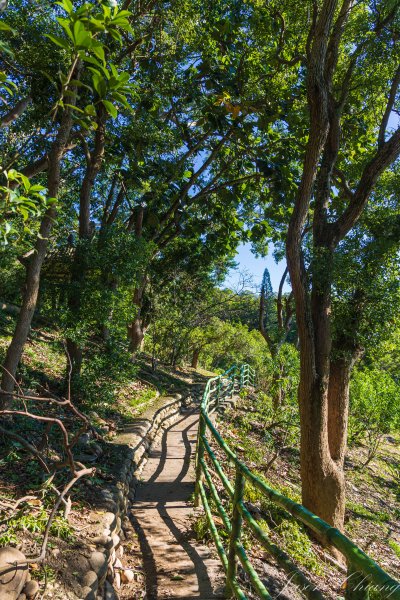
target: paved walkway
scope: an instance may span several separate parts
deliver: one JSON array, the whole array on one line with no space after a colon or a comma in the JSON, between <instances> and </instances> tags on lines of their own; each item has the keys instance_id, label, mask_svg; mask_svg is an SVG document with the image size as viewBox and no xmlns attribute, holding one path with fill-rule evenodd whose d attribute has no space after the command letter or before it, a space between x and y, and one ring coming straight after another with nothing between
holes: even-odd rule
<instances>
[{"instance_id":1,"label":"paved walkway","mask_svg":"<svg viewBox=\"0 0 400 600\"><path fill-rule=\"evenodd\" d=\"M188 500L194 491L194 471L192 458L195 450L198 420L198 415L191 411L184 415L165 432L159 445L153 448L141 476L142 482L138 487L135 501L132 510L133 521L139 535L139 539L144 559L148 600L195 599L210 600L224 597L222 570L219 560L210 556L210 552L206 546L196 542L189 533L191 529L190 518L193 513L193 509Z\"/></svg>"}]
</instances>

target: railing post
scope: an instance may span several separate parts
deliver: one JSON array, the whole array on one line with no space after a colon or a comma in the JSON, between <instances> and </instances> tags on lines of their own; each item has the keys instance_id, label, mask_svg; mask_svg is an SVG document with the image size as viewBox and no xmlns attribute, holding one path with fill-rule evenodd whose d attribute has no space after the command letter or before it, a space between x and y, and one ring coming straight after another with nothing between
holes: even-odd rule
<instances>
[{"instance_id":1,"label":"railing post","mask_svg":"<svg viewBox=\"0 0 400 600\"><path fill-rule=\"evenodd\" d=\"M237 572L237 567L236 544L241 539L242 525L242 517L237 505L243 500L245 479L238 466L236 466L236 472L232 514L232 526L229 543L227 579L227 586L226 593L229 598L232 594L231 582L236 578Z\"/></svg>"},{"instance_id":2,"label":"railing post","mask_svg":"<svg viewBox=\"0 0 400 600\"><path fill-rule=\"evenodd\" d=\"M233 374L233 383L232 392L232 396L234 395L236 391L236 387L238 378L238 370L236 367Z\"/></svg>"},{"instance_id":3,"label":"railing post","mask_svg":"<svg viewBox=\"0 0 400 600\"><path fill-rule=\"evenodd\" d=\"M200 410L199 424L198 431L197 443L196 460L196 470L195 493L194 504L197 508L200 504L200 483L203 478L203 473L201 465L201 460L204 456L204 445L202 437L206 432L206 423L204 417L203 419L202 410Z\"/></svg>"},{"instance_id":4,"label":"railing post","mask_svg":"<svg viewBox=\"0 0 400 600\"><path fill-rule=\"evenodd\" d=\"M217 407L219 407L220 399L221 386L221 382L222 380L220 376L218 379L217 388L216 393L217 391Z\"/></svg>"},{"instance_id":5,"label":"railing post","mask_svg":"<svg viewBox=\"0 0 400 600\"><path fill-rule=\"evenodd\" d=\"M354 570L351 565L348 565L346 585L345 600L369 600L369 586L365 576L361 573Z\"/></svg>"}]
</instances>

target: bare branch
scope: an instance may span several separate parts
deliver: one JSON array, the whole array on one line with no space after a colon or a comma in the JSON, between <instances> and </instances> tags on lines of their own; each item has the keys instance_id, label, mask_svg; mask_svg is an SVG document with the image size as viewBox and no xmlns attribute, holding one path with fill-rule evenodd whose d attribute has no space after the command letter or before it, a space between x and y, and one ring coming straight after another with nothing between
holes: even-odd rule
<instances>
[{"instance_id":1,"label":"bare branch","mask_svg":"<svg viewBox=\"0 0 400 600\"><path fill-rule=\"evenodd\" d=\"M91 468L83 468L76 472L74 477L67 484L59 495L57 500L53 507L48 519L45 530L40 553L38 556L27 558L26 560L14 561L6 566L0 567L0 573L3 573L16 567L21 565L35 563L43 562L46 557L47 546L50 533L51 526L54 518L61 503L63 502L66 495L79 479L86 475L90 475L93 474L95 469Z\"/></svg>"},{"instance_id":2,"label":"bare branch","mask_svg":"<svg viewBox=\"0 0 400 600\"><path fill-rule=\"evenodd\" d=\"M50 471L41 453L31 444L27 441L21 436L11 430L3 428L4 427L0 426L0 433L16 441L28 450L31 454L35 456L45 471L49 473Z\"/></svg>"},{"instance_id":3,"label":"bare branch","mask_svg":"<svg viewBox=\"0 0 400 600\"><path fill-rule=\"evenodd\" d=\"M400 153L400 127L393 134L389 140L385 142L377 151L373 159L366 165L356 190L348 206L336 222L329 225L332 243L335 245L345 236L359 218L365 206L377 180L387 167L390 166Z\"/></svg>"},{"instance_id":4,"label":"bare branch","mask_svg":"<svg viewBox=\"0 0 400 600\"><path fill-rule=\"evenodd\" d=\"M334 173L335 179L344 195L350 200L352 200L354 193L350 188L345 175L339 168L335 167L334 169Z\"/></svg>"},{"instance_id":5,"label":"bare branch","mask_svg":"<svg viewBox=\"0 0 400 600\"><path fill-rule=\"evenodd\" d=\"M325 70L327 81L331 83L333 74L337 64L340 41L342 37L346 23L348 19L354 0L343 0L343 2L338 16L333 28L328 47L326 68Z\"/></svg>"},{"instance_id":6,"label":"bare branch","mask_svg":"<svg viewBox=\"0 0 400 600\"><path fill-rule=\"evenodd\" d=\"M6 115L1 118L0 123L0 128L4 128L7 127L23 113L26 109L29 104L33 99L29 96L19 101Z\"/></svg>"},{"instance_id":7,"label":"bare branch","mask_svg":"<svg viewBox=\"0 0 400 600\"><path fill-rule=\"evenodd\" d=\"M385 141L385 136L390 115L393 109L396 98L396 96L400 83L400 65L399 65L393 78L386 107L381 123L379 131L378 140L378 147L381 148Z\"/></svg>"},{"instance_id":8,"label":"bare branch","mask_svg":"<svg viewBox=\"0 0 400 600\"><path fill-rule=\"evenodd\" d=\"M283 286L284 284L289 271L288 267L286 265L286 267L281 278L278 290L277 301L277 313L278 325L279 329L283 329L283 305L282 300L283 290Z\"/></svg>"}]
</instances>

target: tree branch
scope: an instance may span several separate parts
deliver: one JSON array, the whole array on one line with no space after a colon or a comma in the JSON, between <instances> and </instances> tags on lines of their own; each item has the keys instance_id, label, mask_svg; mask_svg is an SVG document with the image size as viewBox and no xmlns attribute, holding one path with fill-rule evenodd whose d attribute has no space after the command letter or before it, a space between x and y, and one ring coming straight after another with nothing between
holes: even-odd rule
<instances>
[{"instance_id":1,"label":"tree branch","mask_svg":"<svg viewBox=\"0 0 400 600\"><path fill-rule=\"evenodd\" d=\"M329 225L331 240L334 245L337 245L345 236L359 218L365 206L377 180L387 167L390 166L400 153L400 127L377 151L373 159L367 165L364 170L357 188L348 206L336 222Z\"/></svg>"},{"instance_id":2,"label":"tree branch","mask_svg":"<svg viewBox=\"0 0 400 600\"><path fill-rule=\"evenodd\" d=\"M399 87L400 83L400 65L399 65L394 76L391 86L387 103L386 107L381 123L379 131L378 140L378 147L381 148L384 144L385 140L385 136L390 115L393 109L396 98L397 91Z\"/></svg>"},{"instance_id":3,"label":"tree branch","mask_svg":"<svg viewBox=\"0 0 400 600\"><path fill-rule=\"evenodd\" d=\"M23 113L26 109L29 104L33 99L29 96L19 101L6 115L1 118L0 123L0 128L4 128L7 127Z\"/></svg>"}]
</instances>

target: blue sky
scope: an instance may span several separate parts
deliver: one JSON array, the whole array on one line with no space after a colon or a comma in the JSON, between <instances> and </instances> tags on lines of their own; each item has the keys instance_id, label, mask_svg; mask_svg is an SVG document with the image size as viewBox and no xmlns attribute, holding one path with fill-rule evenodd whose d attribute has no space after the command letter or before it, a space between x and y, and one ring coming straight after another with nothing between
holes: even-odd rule
<instances>
[{"instance_id":1,"label":"blue sky","mask_svg":"<svg viewBox=\"0 0 400 600\"><path fill-rule=\"evenodd\" d=\"M225 281L225 286L234 288L239 286L242 278L241 274L245 273L249 280L246 287L255 291L259 290L265 266L269 269L273 289L276 293L279 286L280 280L286 266L285 260L281 261L277 264L274 259L272 254L273 250L273 245L269 244L269 254L265 257L256 257L251 251L251 244L248 243L239 245L236 261L239 266L235 269L230 271ZM390 116L388 126L388 134L392 133L400 124L400 116L393 112ZM292 288L285 282L284 291L287 292Z\"/></svg>"},{"instance_id":2,"label":"blue sky","mask_svg":"<svg viewBox=\"0 0 400 600\"><path fill-rule=\"evenodd\" d=\"M225 281L226 287L235 287L240 283L241 273L245 272L250 276L252 281L245 286L249 289L259 290L264 270L266 267L269 269L273 290L277 291L281 277L286 266L285 260L277 264L272 255L273 246L271 244L269 248L269 254L264 258L256 257L251 251L251 243L239 245L238 253L235 259L238 264L238 268L230 271ZM285 283L284 291L290 291L290 287Z\"/></svg>"},{"instance_id":3,"label":"blue sky","mask_svg":"<svg viewBox=\"0 0 400 600\"><path fill-rule=\"evenodd\" d=\"M269 268L273 291L277 291L281 277L286 266L286 264L284 260L277 264L272 256L273 246L271 243L269 247L269 254L263 258L257 258L251 251L251 244L247 243L239 246L236 258L238 265L237 269L230 271L225 281L226 287L237 287L240 283L241 277L241 273L245 272L251 280L245 287L258 291L261 284L262 277L265 267ZM391 133L400 125L400 117L394 113L392 113L389 120L388 127L388 132ZM284 291L290 291L290 286L285 282Z\"/></svg>"}]
</instances>

